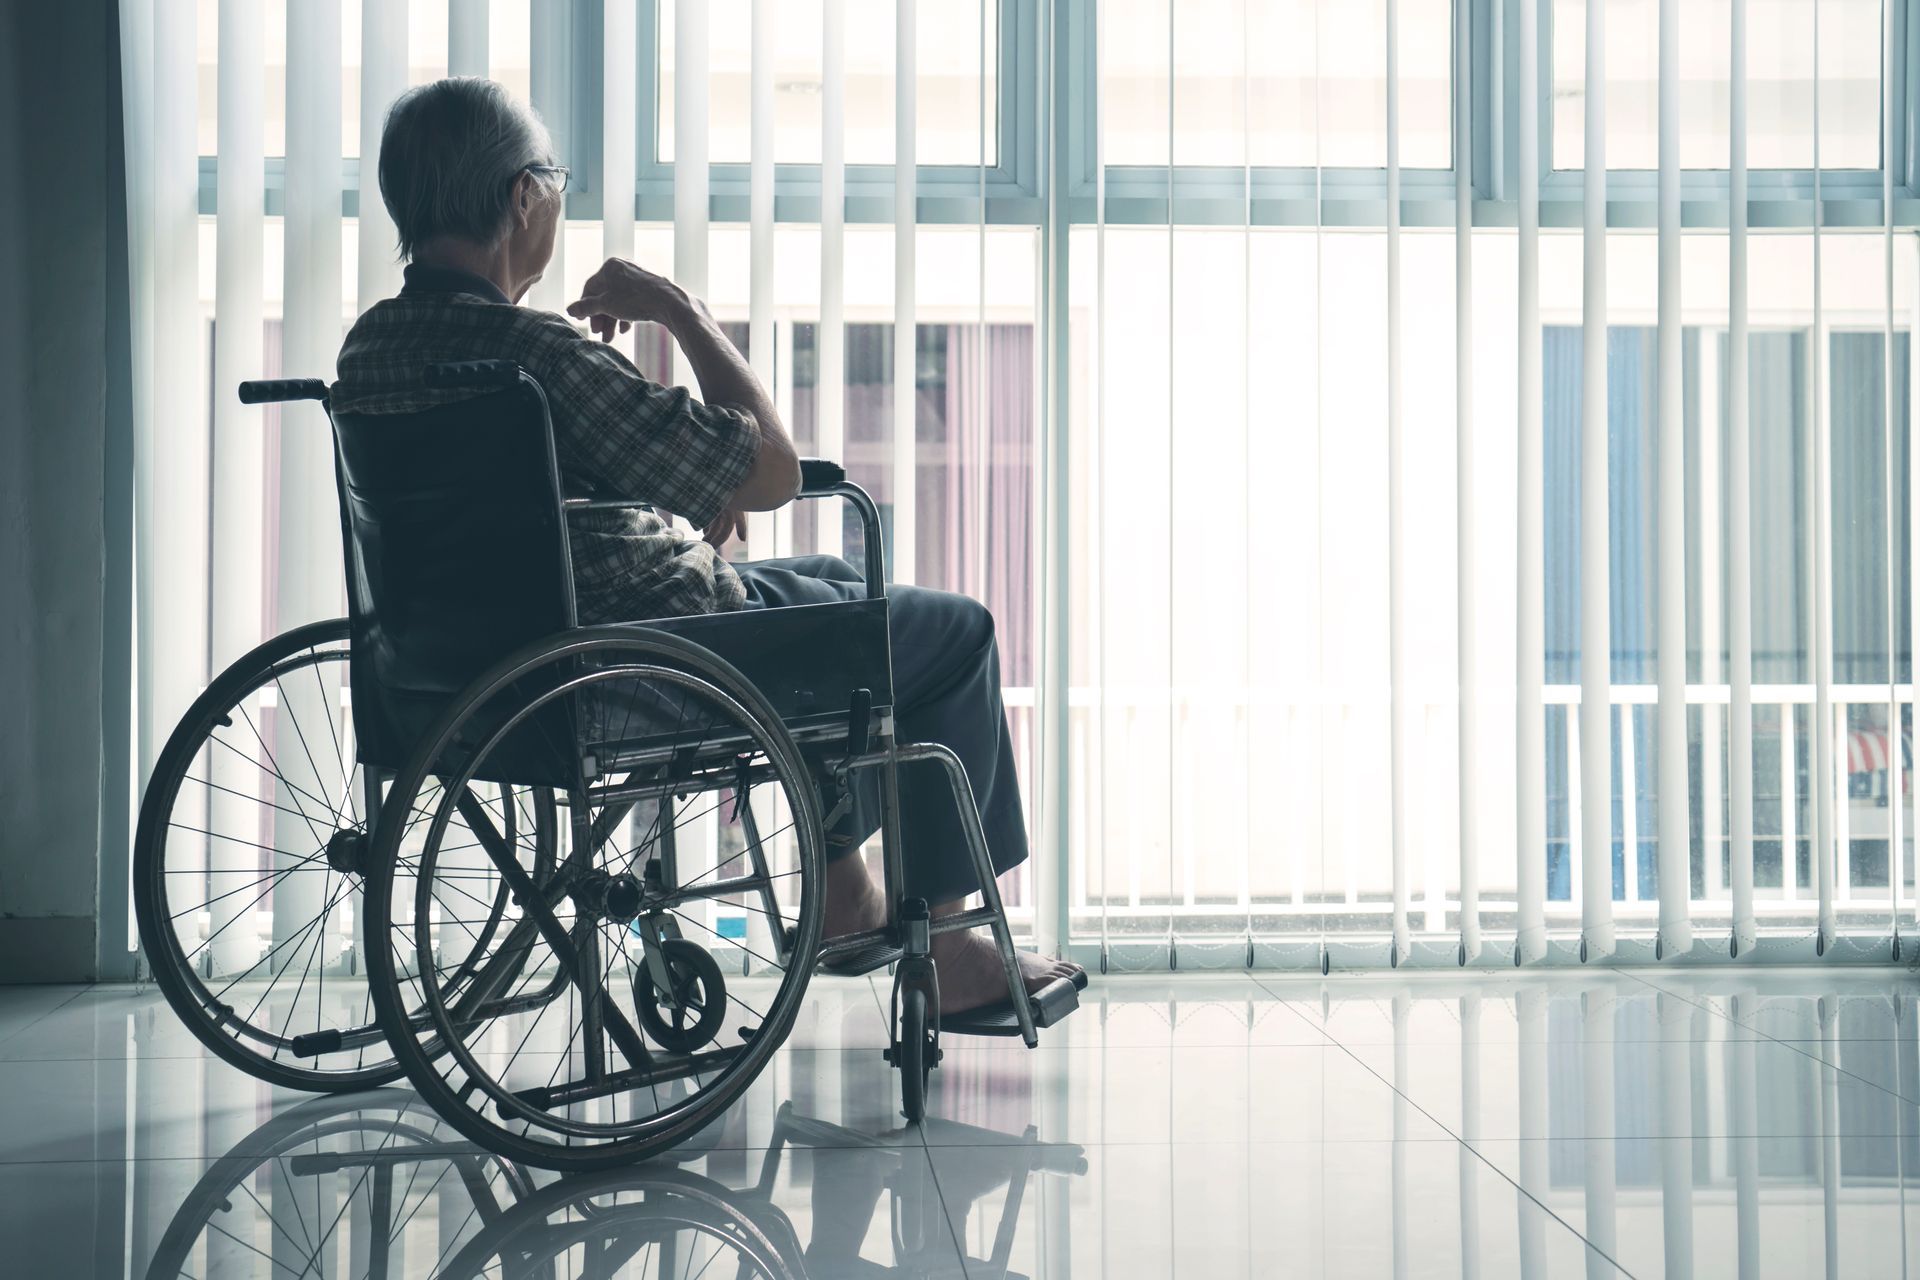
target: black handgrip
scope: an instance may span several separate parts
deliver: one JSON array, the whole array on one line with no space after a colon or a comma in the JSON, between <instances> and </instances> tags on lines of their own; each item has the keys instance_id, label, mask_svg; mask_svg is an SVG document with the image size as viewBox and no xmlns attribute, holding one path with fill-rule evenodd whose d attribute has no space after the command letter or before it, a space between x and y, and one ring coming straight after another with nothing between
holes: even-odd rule
<instances>
[{"instance_id":1,"label":"black handgrip","mask_svg":"<svg viewBox=\"0 0 1920 1280\"><path fill-rule=\"evenodd\" d=\"M510 360L483 359L477 360L438 362L426 367L426 382L429 387L438 388L466 387L475 388L497 388L515 384L521 373L521 366Z\"/></svg>"},{"instance_id":2,"label":"black handgrip","mask_svg":"<svg viewBox=\"0 0 1920 1280\"><path fill-rule=\"evenodd\" d=\"M817 458L800 459L801 477L800 496L823 496L831 492L835 486L845 482L847 476L843 466L830 460Z\"/></svg>"},{"instance_id":3,"label":"black handgrip","mask_svg":"<svg viewBox=\"0 0 1920 1280\"><path fill-rule=\"evenodd\" d=\"M327 384L323 380L308 378L242 381L238 389L239 400L245 404L253 404L308 400L326 401L328 394Z\"/></svg>"}]
</instances>

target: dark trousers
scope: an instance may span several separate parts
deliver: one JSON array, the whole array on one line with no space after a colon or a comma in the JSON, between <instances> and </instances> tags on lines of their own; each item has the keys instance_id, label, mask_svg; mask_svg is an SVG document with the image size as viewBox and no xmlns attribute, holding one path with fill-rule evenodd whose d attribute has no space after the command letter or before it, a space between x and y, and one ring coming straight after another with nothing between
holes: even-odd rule
<instances>
[{"instance_id":1,"label":"dark trousers","mask_svg":"<svg viewBox=\"0 0 1920 1280\"><path fill-rule=\"evenodd\" d=\"M951 748L966 766L996 876L1026 860L1029 851L1011 740L1002 701L993 619L984 605L964 595L898 584L888 589L897 739L902 743L933 742ZM931 762L900 767L904 867L908 893L936 904L962 898L981 888L945 771ZM750 607L768 608L864 598L865 584L857 570L836 556L812 556L737 564ZM829 833L828 858L846 856L880 827L879 773L868 769L857 773L855 803L850 814Z\"/></svg>"}]
</instances>

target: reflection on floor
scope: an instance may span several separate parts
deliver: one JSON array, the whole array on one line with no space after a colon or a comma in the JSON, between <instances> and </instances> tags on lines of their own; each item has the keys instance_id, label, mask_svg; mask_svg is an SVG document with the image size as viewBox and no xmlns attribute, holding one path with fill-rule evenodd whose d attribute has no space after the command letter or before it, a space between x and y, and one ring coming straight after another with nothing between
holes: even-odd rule
<instances>
[{"instance_id":1,"label":"reflection on floor","mask_svg":"<svg viewBox=\"0 0 1920 1280\"><path fill-rule=\"evenodd\" d=\"M885 1063L882 990L866 979L820 979L793 1039L743 1103L675 1160L573 1180L519 1168L466 1146L403 1088L320 1099L263 1087L200 1051L154 992L122 987L0 989L0 1274L27 1276L927 1276L1637 1276L1920 1277L1920 991L1909 972L1778 970L1296 978L1266 974L1106 978L1036 1052L1008 1042L949 1040L925 1127L905 1128Z\"/></svg>"}]
</instances>

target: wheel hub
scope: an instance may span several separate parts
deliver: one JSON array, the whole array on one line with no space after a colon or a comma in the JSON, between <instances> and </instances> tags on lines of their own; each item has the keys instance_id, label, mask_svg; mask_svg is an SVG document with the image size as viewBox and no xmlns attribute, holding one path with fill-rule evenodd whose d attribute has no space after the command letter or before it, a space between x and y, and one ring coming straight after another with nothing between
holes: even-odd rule
<instances>
[{"instance_id":1,"label":"wheel hub","mask_svg":"<svg viewBox=\"0 0 1920 1280\"><path fill-rule=\"evenodd\" d=\"M631 923L640 913L646 902L646 896L638 878L628 873L613 875L597 872L583 881L576 891L576 901L582 910L611 922L623 924Z\"/></svg>"},{"instance_id":2,"label":"wheel hub","mask_svg":"<svg viewBox=\"0 0 1920 1280\"><path fill-rule=\"evenodd\" d=\"M354 828L343 828L336 831L329 839L325 848L326 861L335 871L351 874L364 874L367 859L368 841L364 832Z\"/></svg>"}]
</instances>

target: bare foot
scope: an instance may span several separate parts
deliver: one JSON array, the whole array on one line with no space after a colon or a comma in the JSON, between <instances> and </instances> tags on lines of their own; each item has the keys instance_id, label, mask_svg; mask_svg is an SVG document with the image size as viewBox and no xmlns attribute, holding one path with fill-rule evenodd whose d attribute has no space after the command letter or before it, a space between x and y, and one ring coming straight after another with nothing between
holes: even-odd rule
<instances>
[{"instance_id":1,"label":"bare foot","mask_svg":"<svg viewBox=\"0 0 1920 1280\"><path fill-rule=\"evenodd\" d=\"M886 904L881 891L869 875L861 856L856 853L827 862L824 881L823 937L830 938L880 927L886 923Z\"/></svg>"},{"instance_id":2,"label":"bare foot","mask_svg":"<svg viewBox=\"0 0 1920 1280\"><path fill-rule=\"evenodd\" d=\"M938 974L941 1012L955 1013L999 1003L1008 999L1008 985L1004 963L990 935L982 931L968 930L936 935L930 947ZM1079 967L1068 962L1050 960L1026 951L1016 951L1019 972L1029 994L1051 982L1074 974Z\"/></svg>"}]
</instances>

